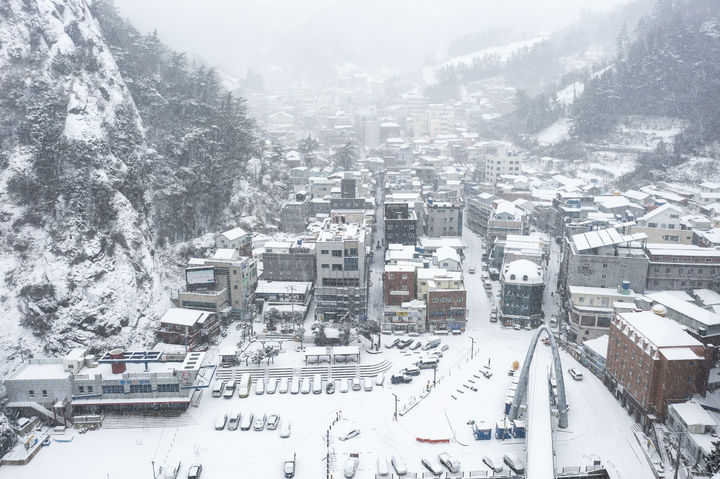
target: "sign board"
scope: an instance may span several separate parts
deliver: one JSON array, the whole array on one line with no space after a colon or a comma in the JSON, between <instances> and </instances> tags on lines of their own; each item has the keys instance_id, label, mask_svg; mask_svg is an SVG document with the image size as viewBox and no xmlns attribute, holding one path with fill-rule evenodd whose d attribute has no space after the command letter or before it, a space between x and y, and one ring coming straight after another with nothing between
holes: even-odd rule
<instances>
[{"instance_id":1,"label":"sign board","mask_svg":"<svg viewBox=\"0 0 720 479\"><path fill-rule=\"evenodd\" d=\"M186 283L189 285L195 285L212 284L215 282L214 269L212 268L199 268L197 269L186 269Z\"/></svg>"}]
</instances>

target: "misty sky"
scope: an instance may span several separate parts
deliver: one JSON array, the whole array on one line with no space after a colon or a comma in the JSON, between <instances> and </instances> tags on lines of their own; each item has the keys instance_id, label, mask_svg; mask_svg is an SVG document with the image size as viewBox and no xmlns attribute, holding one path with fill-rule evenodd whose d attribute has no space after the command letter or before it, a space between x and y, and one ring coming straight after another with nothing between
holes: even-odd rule
<instances>
[{"instance_id":1,"label":"misty sky","mask_svg":"<svg viewBox=\"0 0 720 479\"><path fill-rule=\"evenodd\" d=\"M297 72L303 70L305 65L353 63L367 69L410 68L419 66L433 55L437 58L445 52L451 40L461 35L489 28L510 26L519 31L530 33L557 29L579 19L583 11L605 11L628 0L115 0L120 12L144 33L156 28L162 39L173 48L201 58L225 72L240 76L249 68L264 72L277 66L286 71Z\"/></svg>"}]
</instances>

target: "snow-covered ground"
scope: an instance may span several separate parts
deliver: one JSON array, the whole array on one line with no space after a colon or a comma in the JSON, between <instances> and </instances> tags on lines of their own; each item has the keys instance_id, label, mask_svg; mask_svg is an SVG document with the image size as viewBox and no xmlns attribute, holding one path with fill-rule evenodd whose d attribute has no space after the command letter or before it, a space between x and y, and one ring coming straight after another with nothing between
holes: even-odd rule
<instances>
[{"instance_id":1,"label":"snow-covered ground","mask_svg":"<svg viewBox=\"0 0 720 479\"><path fill-rule=\"evenodd\" d=\"M536 44L546 39L548 35L541 35L525 40L513 42L503 45L482 49L471 53L458 56L452 58L443 64L443 66L455 66L462 64L471 65L475 58L480 59L489 55L495 55L499 56L501 60L506 60L512 56L512 54L525 48L530 48Z\"/></svg>"},{"instance_id":2,"label":"snow-covered ground","mask_svg":"<svg viewBox=\"0 0 720 479\"><path fill-rule=\"evenodd\" d=\"M551 145L567 139L569 138L569 134L572 123L569 118L562 118L538 133L535 137L540 145Z\"/></svg>"},{"instance_id":3,"label":"snow-covered ground","mask_svg":"<svg viewBox=\"0 0 720 479\"><path fill-rule=\"evenodd\" d=\"M328 453L333 477L340 477L349 453L359 453L358 478L374 478L377 456L402 455L410 472L424 472L419 460L446 451L461 461L463 471L486 470L481 458L487 454L499 458L510 450L524 457L524 441L519 439L476 441L467 422L471 420L493 422L502 417L505 394L512 380L506 373L514 360L522 362L533 331L506 329L489 321L489 301L481 284L480 274L467 275L469 319L467 332L463 335L442 337L442 343L449 345L437 372L437 386L411 409L394 421L395 393L400 412L421 397L433 377L432 370L425 370L409 384L375 386L372 391L352 391L345 393L255 395L242 399L212 398L206 391L197 408L192 408L169 427L144 427L142 421L130 418L128 426L136 424L134 428L104 429L76 436L72 443L54 443L43 450L26 466L0 468L0 479L57 477L58 465L73 464L73 478L126 478L151 477L153 460L157 468L170 458L182 459L184 474L191 463L203 464L203 478L246 477L277 477L281 475L283 459L287 451L297 451L297 479L324 477ZM633 435L633 423L611 394L594 375L586 370L584 382L566 381L569 405L569 428L554 432L557 466L585 466L598 457L608 466L614 478L652 478ZM275 414L292 423L292 436L286 439L280 437L278 431L215 431L213 426L218 415L233 411ZM391 373L411 363L420 353L383 349L379 355L362 354L363 365L387 360L393 363ZM467 230L463 235L470 246L466 252L466 266L475 266L480 272L481 240ZM286 342L286 352L277 359L276 365L292 362L300 368L300 355ZM550 349L539 344L535 354L539 361L550 362ZM339 435L353 428L360 429L360 436L346 441L338 440ZM495 373L489 380L479 375L478 370L489 362ZM426 444L417 442L417 438L451 439L450 444ZM563 368L582 367L562 352ZM339 414L343 417L331 428L329 449L326 444L326 433ZM472 337L475 341L475 351L471 352ZM383 344L392 336L383 336Z\"/></svg>"}]
</instances>

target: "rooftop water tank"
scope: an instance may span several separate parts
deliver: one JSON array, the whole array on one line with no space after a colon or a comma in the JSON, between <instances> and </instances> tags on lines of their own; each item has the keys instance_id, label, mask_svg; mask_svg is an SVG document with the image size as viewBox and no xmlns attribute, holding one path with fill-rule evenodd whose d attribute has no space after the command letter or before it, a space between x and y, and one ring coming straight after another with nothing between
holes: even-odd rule
<instances>
[{"instance_id":1,"label":"rooftop water tank","mask_svg":"<svg viewBox=\"0 0 720 479\"><path fill-rule=\"evenodd\" d=\"M111 363L111 369L113 374L123 374L126 370L126 365L124 361L119 362L115 362ZM113 359L124 359L124 349L114 349L109 352L110 358Z\"/></svg>"},{"instance_id":2,"label":"rooftop water tank","mask_svg":"<svg viewBox=\"0 0 720 479\"><path fill-rule=\"evenodd\" d=\"M664 317L666 316L667 312L667 311L666 307L660 304L655 304L651 309L652 312L659 316Z\"/></svg>"}]
</instances>

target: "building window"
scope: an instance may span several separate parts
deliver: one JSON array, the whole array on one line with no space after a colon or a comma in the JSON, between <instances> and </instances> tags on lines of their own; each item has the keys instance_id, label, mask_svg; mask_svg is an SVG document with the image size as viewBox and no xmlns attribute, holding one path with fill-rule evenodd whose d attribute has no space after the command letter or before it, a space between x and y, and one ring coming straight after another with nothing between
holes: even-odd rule
<instances>
[{"instance_id":1,"label":"building window","mask_svg":"<svg viewBox=\"0 0 720 479\"><path fill-rule=\"evenodd\" d=\"M138 384L136 385L134 384L130 386L130 392L133 393L148 393L152 392L152 388L151 384Z\"/></svg>"},{"instance_id":2,"label":"building window","mask_svg":"<svg viewBox=\"0 0 720 479\"><path fill-rule=\"evenodd\" d=\"M407 291L408 289L407 285L402 285L402 291Z\"/></svg>"},{"instance_id":3,"label":"building window","mask_svg":"<svg viewBox=\"0 0 720 479\"><path fill-rule=\"evenodd\" d=\"M88 393L93 393L93 386L88 386Z\"/></svg>"},{"instance_id":4,"label":"building window","mask_svg":"<svg viewBox=\"0 0 720 479\"><path fill-rule=\"evenodd\" d=\"M329 264L323 264L320 266L324 269L329 269Z\"/></svg>"},{"instance_id":5,"label":"building window","mask_svg":"<svg viewBox=\"0 0 720 479\"><path fill-rule=\"evenodd\" d=\"M84 386L79 386L79 393L82 394L84 393Z\"/></svg>"},{"instance_id":6,"label":"building window","mask_svg":"<svg viewBox=\"0 0 720 479\"><path fill-rule=\"evenodd\" d=\"M332 252L332 256L335 257L342 257L342 250L333 250Z\"/></svg>"},{"instance_id":7,"label":"building window","mask_svg":"<svg viewBox=\"0 0 720 479\"><path fill-rule=\"evenodd\" d=\"M48 396L47 390L42 390L42 394L43 398L47 398Z\"/></svg>"},{"instance_id":8,"label":"building window","mask_svg":"<svg viewBox=\"0 0 720 479\"><path fill-rule=\"evenodd\" d=\"M321 250L321 254L323 255L327 255L329 254L329 250Z\"/></svg>"},{"instance_id":9,"label":"building window","mask_svg":"<svg viewBox=\"0 0 720 479\"><path fill-rule=\"evenodd\" d=\"M438 303L438 299L437 297L433 297L432 299L432 303Z\"/></svg>"},{"instance_id":10,"label":"building window","mask_svg":"<svg viewBox=\"0 0 720 479\"><path fill-rule=\"evenodd\" d=\"M463 302L463 297L457 297L456 301L459 302Z\"/></svg>"},{"instance_id":11,"label":"building window","mask_svg":"<svg viewBox=\"0 0 720 479\"><path fill-rule=\"evenodd\" d=\"M34 398L35 396L34 390L29 390L29 394L30 398Z\"/></svg>"},{"instance_id":12,"label":"building window","mask_svg":"<svg viewBox=\"0 0 720 479\"><path fill-rule=\"evenodd\" d=\"M693 376L689 376L687 381L688 383L692 383L694 381L694 377Z\"/></svg>"},{"instance_id":13,"label":"building window","mask_svg":"<svg viewBox=\"0 0 720 479\"><path fill-rule=\"evenodd\" d=\"M695 361L693 360L692 359L689 363L690 366L695 366Z\"/></svg>"},{"instance_id":14,"label":"building window","mask_svg":"<svg viewBox=\"0 0 720 479\"><path fill-rule=\"evenodd\" d=\"M179 384L158 384L157 387L157 392L179 392Z\"/></svg>"},{"instance_id":15,"label":"building window","mask_svg":"<svg viewBox=\"0 0 720 479\"><path fill-rule=\"evenodd\" d=\"M338 264L333 264L332 267L332 271L342 271L342 265Z\"/></svg>"},{"instance_id":16,"label":"building window","mask_svg":"<svg viewBox=\"0 0 720 479\"><path fill-rule=\"evenodd\" d=\"M124 386L120 385L104 385L103 384L102 389L103 394L121 394L125 392L124 390Z\"/></svg>"},{"instance_id":17,"label":"building window","mask_svg":"<svg viewBox=\"0 0 720 479\"><path fill-rule=\"evenodd\" d=\"M389 273L388 275L388 279L391 280L395 279L394 278L394 274L393 273Z\"/></svg>"},{"instance_id":18,"label":"building window","mask_svg":"<svg viewBox=\"0 0 720 479\"><path fill-rule=\"evenodd\" d=\"M406 274L402 274L402 279L404 280L408 279L408 275Z\"/></svg>"}]
</instances>

